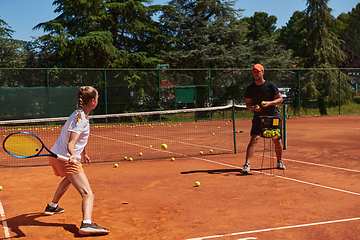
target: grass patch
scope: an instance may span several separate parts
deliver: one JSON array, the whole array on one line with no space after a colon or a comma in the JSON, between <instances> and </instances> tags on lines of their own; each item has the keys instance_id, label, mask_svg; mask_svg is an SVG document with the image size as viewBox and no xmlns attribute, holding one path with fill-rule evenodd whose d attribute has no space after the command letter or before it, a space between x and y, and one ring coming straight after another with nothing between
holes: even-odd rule
<instances>
[{"instance_id":1,"label":"grass patch","mask_svg":"<svg viewBox=\"0 0 360 240\"><path fill-rule=\"evenodd\" d=\"M342 105L339 111L339 107L339 106L328 108L327 109L327 116L339 116L339 112L340 111L340 115L347 116L356 115L360 115L360 98ZM321 115L318 108L312 107L314 108L302 108L300 112L300 117L311 116L321 116ZM287 105L287 114L294 117L299 116L299 113L294 112L294 110L291 106ZM282 109L282 105L280 108Z\"/></svg>"}]
</instances>

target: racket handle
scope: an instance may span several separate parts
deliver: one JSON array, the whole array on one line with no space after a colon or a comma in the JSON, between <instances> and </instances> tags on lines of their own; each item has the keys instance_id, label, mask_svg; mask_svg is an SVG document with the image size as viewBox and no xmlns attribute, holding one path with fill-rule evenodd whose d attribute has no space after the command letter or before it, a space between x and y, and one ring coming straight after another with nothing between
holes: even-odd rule
<instances>
[{"instance_id":1,"label":"racket handle","mask_svg":"<svg viewBox=\"0 0 360 240\"><path fill-rule=\"evenodd\" d=\"M65 157L61 155L57 155L57 159L58 157L59 159L64 161L68 161L70 159L67 157Z\"/></svg>"}]
</instances>

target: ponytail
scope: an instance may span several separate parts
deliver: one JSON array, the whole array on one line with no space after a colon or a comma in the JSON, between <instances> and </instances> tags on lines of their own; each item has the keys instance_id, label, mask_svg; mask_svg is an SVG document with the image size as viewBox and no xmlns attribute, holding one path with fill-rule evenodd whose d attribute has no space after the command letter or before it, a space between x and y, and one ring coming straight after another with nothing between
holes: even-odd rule
<instances>
[{"instance_id":1,"label":"ponytail","mask_svg":"<svg viewBox=\"0 0 360 240\"><path fill-rule=\"evenodd\" d=\"M87 105L90 101L90 100L95 98L96 96L96 89L90 86L83 86L79 88L77 96L78 97L77 106L78 112L76 118L76 124L80 121L81 117L81 110L83 109L84 105Z\"/></svg>"}]
</instances>

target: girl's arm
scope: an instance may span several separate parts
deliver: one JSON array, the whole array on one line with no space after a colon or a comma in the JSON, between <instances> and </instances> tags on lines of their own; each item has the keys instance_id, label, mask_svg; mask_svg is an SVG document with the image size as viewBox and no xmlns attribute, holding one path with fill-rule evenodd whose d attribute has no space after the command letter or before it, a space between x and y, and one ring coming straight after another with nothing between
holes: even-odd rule
<instances>
[{"instance_id":1,"label":"girl's arm","mask_svg":"<svg viewBox=\"0 0 360 240\"><path fill-rule=\"evenodd\" d=\"M70 155L71 155L69 159L70 163L76 163L76 157L74 149L75 144L77 141L79 137L79 135L73 132L71 132L70 135L69 142L67 148Z\"/></svg>"}]
</instances>

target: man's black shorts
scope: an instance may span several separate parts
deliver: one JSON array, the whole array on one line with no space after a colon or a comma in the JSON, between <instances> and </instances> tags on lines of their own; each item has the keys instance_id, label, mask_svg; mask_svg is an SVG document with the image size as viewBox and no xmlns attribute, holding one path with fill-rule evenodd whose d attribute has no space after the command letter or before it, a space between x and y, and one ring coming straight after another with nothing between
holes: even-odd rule
<instances>
[{"instance_id":1,"label":"man's black shorts","mask_svg":"<svg viewBox=\"0 0 360 240\"><path fill-rule=\"evenodd\" d=\"M256 135L261 135L262 131L263 131L261 122L261 118L257 116L254 116L253 121L252 119L252 123L251 136ZM279 127L281 135L282 137L282 121L280 117L278 117L279 119L279 126L281 127Z\"/></svg>"}]
</instances>

